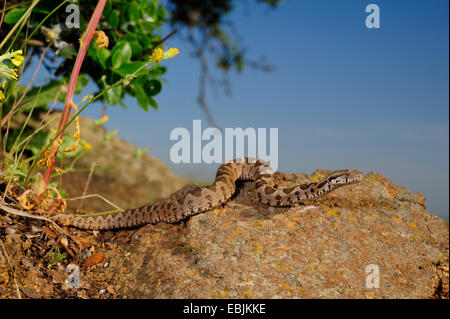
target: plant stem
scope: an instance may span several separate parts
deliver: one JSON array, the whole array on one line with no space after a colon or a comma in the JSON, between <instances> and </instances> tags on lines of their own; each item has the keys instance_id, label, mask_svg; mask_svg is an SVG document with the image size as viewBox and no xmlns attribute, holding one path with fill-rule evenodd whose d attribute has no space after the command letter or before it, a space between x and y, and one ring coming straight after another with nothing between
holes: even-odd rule
<instances>
[{"instance_id":1,"label":"plant stem","mask_svg":"<svg viewBox=\"0 0 450 319\"><path fill-rule=\"evenodd\" d=\"M92 39L97 25L100 19L105 5L108 0L99 0L99 1L92 15L88 25L87 29L82 38L82 44L79 50L69 82L68 89L65 101L63 112L60 121L58 129L61 132L59 136L62 139L64 133L64 129L68 121L72 106L72 99L80 69L90 43ZM44 182L46 186L49 181L56 157L56 155L50 166L46 170L44 174Z\"/></svg>"}]
</instances>

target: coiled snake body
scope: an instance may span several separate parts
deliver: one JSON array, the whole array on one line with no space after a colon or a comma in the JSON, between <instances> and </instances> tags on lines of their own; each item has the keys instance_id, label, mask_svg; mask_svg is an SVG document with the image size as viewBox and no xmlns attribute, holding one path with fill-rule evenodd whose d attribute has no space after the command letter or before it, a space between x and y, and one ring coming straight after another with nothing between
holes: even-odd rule
<instances>
[{"instance_id":1,"label":"coiled snake body","mask_svg":"<svg viewBox=\"0 0 450 319\"><path fill-rule=\"evenodd\" d=\"M112 214L93 216L71 215L62 214L54 217L55 221L63 225L71 225L81 229L98 230L129 228L147 224L155 224L160 222L173 223L181 221L189 217L209 210L223 203L233 195L236 189L235 181L240 180L255 180L255 192L259 201L270 206L290 206L300 202L321 196L339 187L358 182L362 179L362 173L357 170L341 170L333 171L322 181L299 185L292 187L280 189L271 187L271 177L273 173L268 163L258 159L243 158L224 163L217 171L214 183L208 186L200 187L185 195L181 195L177 198L126 210Z\"/></svg>"}]
</instances>

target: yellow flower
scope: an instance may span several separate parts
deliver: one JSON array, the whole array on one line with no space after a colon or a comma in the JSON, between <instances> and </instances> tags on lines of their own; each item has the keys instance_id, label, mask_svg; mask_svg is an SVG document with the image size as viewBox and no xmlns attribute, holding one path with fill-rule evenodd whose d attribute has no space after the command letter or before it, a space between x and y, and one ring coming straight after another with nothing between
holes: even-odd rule
<instances>
[{"instance_id":1,"label":"yellow flower","mask_svg":"<svg viewBox=\"0 0 450 319\"><path fill-rule=\"evenodd\" d=\"M10 77L15 80L18 80L18 75L16 71L16 69L10 69L11 72Z\"/></svg>"},{"instance_id":2,"label":"yellow flower","mask_svg":"<svg viewBox=\"0 0 450 319\"><path fill-rule=\"evenodd\" d=\"M91 149L91 145L88 143L84 141L81 141L82 146L84 150L88 150Z\"/></svg>"},{"instance_id":3,"label":"yellow flower","mask_svg":"<svg viewBox=\"0 0 450 319\"><path fill-rule=\"evenodd\" d=\"M16 66L20 66L23 62L24 61L24 57L22 55L22 50L18 50L11 53L12 56L10 60Z\"/></svg>"},{"instance_id":4,"label":"yellow flower","mask_svg":"<svg viewBox=\"0 0 450 319\"><path fill-rule=\"evenodd\" d=\"M150 61L153 62L158 63L164 60L172 58L178 54L179 54L179 50L176 48L170 48L169 50L165 51L162 50L164 49L158 48L156 49L155 49L150 58Z\"/></svg>"},{"instance_id":5,"label":"yellow flower","mask_svg":"<svg viewBox=\"0 0 450 319\"><path fill-rule=\"evenodd\" d=\"M4 93L0 90L0 101L4 100L5 98L5 97Z\"/></svg>"},{"instance_id":6,"label":"yellow flower","mask_svg":"<svg viewBox=\"0 0 450 319\"><path fill-rule=\"evenodd\" d=\"M16 71L18 70L9 68L6 64L0 62L0 78L12 79L16 80L19 78Z\"/></svg>"},{"instance_id":7,"label":"yellow flower","mask_svg":"<svg viewBox=\"0 0 450 319\"><path fill-rule=\"evenodd\" d=\"M12 59L11 58L11 62L16 66L20 66L23 63L24 59L24 57L20 55L17 56Z\"/></svg>"},{"instance_id":8,"label":"yellow flower","mask_svg":"<svg viewBox=\"0 0 450 319\"><path fill-rule=\"evenodd\" d=\"M163 49L159 48L158 48L154 50L154 51L150 57L150 61L152 62L159 63L163 58Z\"/></svg>"},{"instance_id":9,"label":"yellow flower","mask_svg":"<svg viewBox=\"0 0 450 319\"><path fill-rule=\"evenodd\" d=\"M176 48L170 48L170 49L164 52L163 57L164 60L172 58L176 55L179 54L179 50Z\"/></svg>"}]
</instances>

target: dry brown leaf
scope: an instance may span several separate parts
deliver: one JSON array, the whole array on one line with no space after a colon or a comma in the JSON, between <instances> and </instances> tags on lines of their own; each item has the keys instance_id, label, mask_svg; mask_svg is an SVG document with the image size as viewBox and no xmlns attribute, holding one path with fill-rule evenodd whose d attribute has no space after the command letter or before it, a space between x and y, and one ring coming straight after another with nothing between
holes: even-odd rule
<instances>
[{"instance_id":1,"label":"dry brown leaf","mask_svg":"<svg viewBox=\"0 0 450 319\"><path fill-rule=\"evenodd\" d=\"M103 259L103 255L99 253L94 253L85 260L84 265L84 266L88 267L93 265L96 264L100 263Z\"/></svg>"},{"instance_id":2,"label":"dry brown leaf","mask_svg":"<svg viewBox=\"0 0 450 319\"><path fill-rule=\"evenodd\" d=\"M54 239L58 238L57 237L57 235L47 227L45 226L42 227L42 232L46 234L48 236Z\"/></svg>"},{"instance_id":3,"label":"dry brown leaf","mask_svg":"<svg viewBox=\"0 0 450 319\"><path fill-rule=\"evenodd\" d=\"M68 245L68 241L66 237L62 237L60 240L61 244L65 247L69 246Z\"/></svg>"},{"instance_id":4,"label":"dry brown leaf","mask_svg":"<svg viewBox=\"0 0 450 319\"><path fill-rule=\"evenodd\" d=\"M79 236L74 235L71 235L70 238L77 244L80 249L83 248L88 248L95 245L92 243L87 239Z\"/></svg>"},{"instance_id":5,"label":"dry brown leaf","mask_svg":"<svg viewBox=\"0 0 450 319\"><path fill-rule=\"evenodd\" d=\"M19 204L21 208L25 210L29 210L33 208L35 205L33 202L28 196L32 197L33 196L33 192L30 190L26 190L23 194L17 197L18 201L19 199Z\"/></svg>"}]
</instances>

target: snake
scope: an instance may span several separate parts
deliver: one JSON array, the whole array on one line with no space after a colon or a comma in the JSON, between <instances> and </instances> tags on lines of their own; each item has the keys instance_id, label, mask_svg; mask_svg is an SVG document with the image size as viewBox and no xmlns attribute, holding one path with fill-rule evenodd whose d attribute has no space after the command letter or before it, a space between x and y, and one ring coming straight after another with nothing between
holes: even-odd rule
<instances>
[{"instance_id":1,"label":"snake","mask_svg":"<svg viewBox=\"0 0 450 319\"><path fill-rule=\"evenodd\" d=\"M72 214L60 214L53 217L55 221L64 226L73 226L77 228L88 230L109 230L127 228L133 228L148 224L157 224L163 222L171 224L180 222L190 217L213 209L229 200L236 191L236 180L254 181L254 191L258 201L264 204L275 207L290 206L319 197L343 186L356 183L362 180L363 174L358 170L345 169L332 171L323 179L319 181L283 188L276 188L272 186L272 179L273 171L268 163L260 159L247 157L232 160L224 163L218 168L214 182L210 186L197 187L189 192L172 196L168 199L139 207L124 210L109 214L90 215Z\"/></svg>"}]
</instances>

